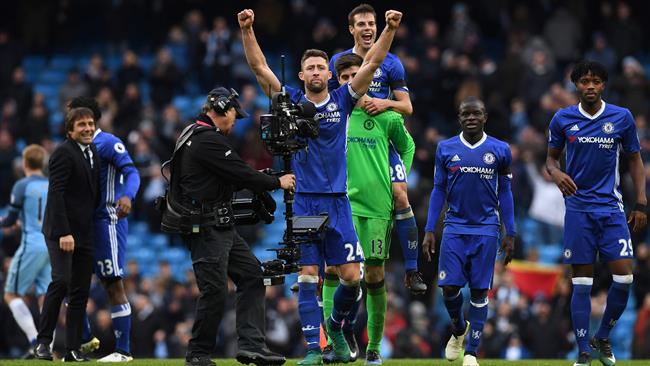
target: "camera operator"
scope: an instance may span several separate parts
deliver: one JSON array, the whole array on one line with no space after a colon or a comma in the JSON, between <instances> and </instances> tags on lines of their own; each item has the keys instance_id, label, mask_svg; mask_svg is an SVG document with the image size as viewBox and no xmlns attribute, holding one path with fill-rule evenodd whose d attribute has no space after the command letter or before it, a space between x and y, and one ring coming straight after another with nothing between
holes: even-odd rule
<instances>
[{"instance_id":1,"label":"camera operator","mask_svg":"<svg viewBox=\"0 0 650 366\"><path fill-rule=\"evenodd\" d=\"M278 178L257 171L246 164L233 149L227 137L232 130L236 119L246 117L237 100L237 92L220 87L213 90L208 94L207 100L194 123L185 129L177 142L170 168L170 192L167 196L167 211L163 213L163 229L166 224L166 216L169 212L180 213L179 226L184 244L189 248L200 294L197 304L196 315L186 357L186 365L199 366L216 365L209 358L214 348L228 290L227 279L232 279L237 289L236 312L236 325L238 336L238 346L237 361L247 364L279 365L285 363L285 358L268 350L265 341L265 290L260 263L234 227L231 198L234 191L245 188L258 192L278 189L295 190L295 178L293 174L287 174Z\"/></svg>"}]
</instances>

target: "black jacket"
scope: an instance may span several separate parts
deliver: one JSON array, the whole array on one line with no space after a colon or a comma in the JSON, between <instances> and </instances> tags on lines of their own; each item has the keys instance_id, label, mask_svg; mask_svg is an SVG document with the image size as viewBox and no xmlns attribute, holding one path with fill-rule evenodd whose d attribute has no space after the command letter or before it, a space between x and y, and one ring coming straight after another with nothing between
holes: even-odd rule
<instances>
[{"instance_id":1,"label":"black jacket","mask_svg":"<svg viewBox=\"0 0 650 366\"><path fill-rule=\"evenodd\" d=\"M227 137L215 128L209 116L199 115L195 121L202 121L203 123L185 145L178 151L172 167L172 174L178 174L180 191L177 197L181 204L187 207L209 202L227 202L231 200L233 192L242 189L248 189L258 192L280 188L280 183L278 178L260 172L247 165L239 156L230 143Z\"/></svg>"},{"instance_id":2,"label":"black jacket","mask_svg":"<svg viewBox=\"0 0 650 366\"><path fill-rule=\"evenodd\" d=\"M49 161L49 184L47 202L42 229L44 235L48 240L58 241L61 236L72 234L76 245L87 243L94 244L94 212L100 201L99 179L100 163L98 154L94 144L89 144L93 153L94 169L90 169L81 150L76 141L67 138L53 153Z\"/></svg>"}]
</instances>

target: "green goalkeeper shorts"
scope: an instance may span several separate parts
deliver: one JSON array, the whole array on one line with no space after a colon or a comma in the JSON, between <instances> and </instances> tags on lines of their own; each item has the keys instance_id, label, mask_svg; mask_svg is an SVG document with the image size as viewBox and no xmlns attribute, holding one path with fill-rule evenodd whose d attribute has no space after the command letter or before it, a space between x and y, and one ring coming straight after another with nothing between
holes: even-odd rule
<instances>
[{"instance_id":1,"label":"green goalkeeper shorts","mask_svg":"<svg viewBox=\"0 0 650 366\"><path fill-rule=\"evenodd\" d=\"M391 237L392 221L384 219L363 217L352 215L354 226L364 253L365 263L369 265L383 265L384 261L389 258L390 241Z\"/></svg>"}]
</instances>

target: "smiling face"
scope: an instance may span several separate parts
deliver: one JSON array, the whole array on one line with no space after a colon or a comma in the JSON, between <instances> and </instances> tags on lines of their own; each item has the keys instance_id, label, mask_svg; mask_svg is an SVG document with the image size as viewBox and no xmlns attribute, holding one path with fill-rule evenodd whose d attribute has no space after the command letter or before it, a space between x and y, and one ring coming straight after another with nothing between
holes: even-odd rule
<instances>
[{"instance_id":1,"label":"smiling face","mask_svg":"<svg viewBox=\"0 0 650 366\"><path fill-rule=\"evenodd\" d=\"M72 128L68 133L71 139L81 144L87 145L92 143L93 138L95 131L95 122L91 116L85 116L81 117L74 121Z\"/></svg>"},{"instance_id":2,"label":"smiling face","mask_svg":"<svg viewBox=\"0 0 650 366\"><path fill-rule=\"evenodd\" d=\"M354 39L355 45L367 50L369 50L375 42L377 30L375 16L371 13L360 13L353 16L354 24L349 26L349 30Z\"/></svg>"},{"instance_id":3,"label":"smiling face","mask_svg":"<svg viewBox=\"0 0 650 366\"><path fill-rule=\"evenodd\" d=\"M462 131L467 134L474 135L482 133L487 119L487 114L483 103L479 101L461 102L458 116Z\"/></svg>"},{"instance_id":4,"label":"smiling face","mask_svg":"<svg viewBox=\"0 0 650 366\"><path fill-rule=\"evenodd\" d=\"M576 88L580 98L582 102L583 101L590 104L597 102L600 98L605 86L605 82L600 77L595 75L591 72L581 76L575 83Z\"/></svg>"},{"instance_id":5,"label":"smiling face","mask_svg":"<svg viewBox=\"0 0 650 366\"><path fill-rule=\"evenodd\" d=\"M326 89L328 80L333 76L329 70L327 60L321 57L314 56L312 57L307 57L302 64L302 69L299 73L300 80L304 81L305 89L314 93L319 93Z\"/></svg>"}]
</instances>

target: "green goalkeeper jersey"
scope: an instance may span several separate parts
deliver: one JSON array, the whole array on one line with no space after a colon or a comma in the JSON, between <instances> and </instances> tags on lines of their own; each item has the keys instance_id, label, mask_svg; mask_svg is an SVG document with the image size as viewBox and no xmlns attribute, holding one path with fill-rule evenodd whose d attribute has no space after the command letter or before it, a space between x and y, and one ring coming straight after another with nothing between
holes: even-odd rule
<instances>
[{"instance_id":1,"label":"green goalkeeper jersey","mask_svg":"<svg viewBox=\"0 0 650 366\"><path fill-rule=\"evenodd\" d=\"M389 145L391 142L402 158L407 174L410 170L415 150L414 141L404 126L404 120L402 115L393 111L386 111L374 116L370 116L358 107L353 110L348 122L347 153L348 193L353 215L373 218L392 219L393 201L392 188L389 163Z\"/></svg>"}]
</instances>

